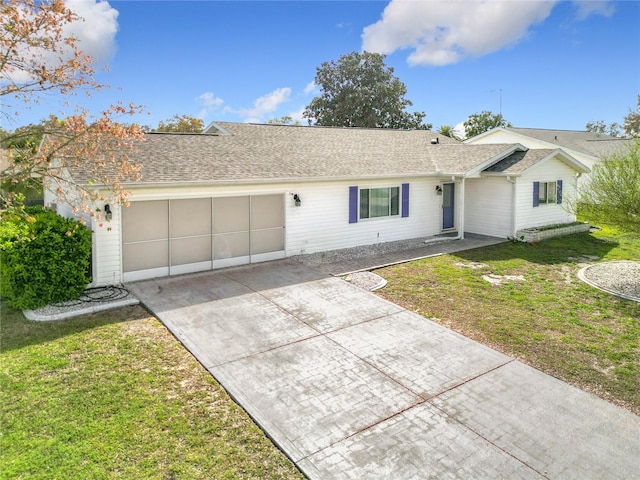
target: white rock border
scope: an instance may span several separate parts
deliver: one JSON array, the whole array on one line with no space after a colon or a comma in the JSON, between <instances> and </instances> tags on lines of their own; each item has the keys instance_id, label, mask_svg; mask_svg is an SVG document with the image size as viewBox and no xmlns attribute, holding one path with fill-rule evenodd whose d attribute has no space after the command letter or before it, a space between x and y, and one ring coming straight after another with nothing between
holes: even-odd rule
<instances>
[{"instance_id":1,"label":"white rock border","mask_svg":"<svg viewBox=\"0 0 640 480\"><path fill-rule=\"evenodd\" d=\"M605 266L609 264L622 263L627 263L640 264L640 262L636 262L623 260L621 261L613 261L600 263L596 264L588 265L580 269L577 274L578 278L582 281L600 290L621 298L632 301L640 303L640 297L635 296L626 294L613 289L602 286L591 280L587 278L586 273L589 269Z\"/></svg>"}]
</instances>

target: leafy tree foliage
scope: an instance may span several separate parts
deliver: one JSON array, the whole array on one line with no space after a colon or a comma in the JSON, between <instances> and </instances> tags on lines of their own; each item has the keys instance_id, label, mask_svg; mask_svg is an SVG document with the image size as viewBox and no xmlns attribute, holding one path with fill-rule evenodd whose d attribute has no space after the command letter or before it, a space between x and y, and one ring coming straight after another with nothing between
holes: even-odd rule
<instances>
[{"instance_id":1,"label":"leafy tree foliage","mask_svg":"<svg viewBox=\"0 0 640 480\"><path fill-rule=\"evenodd\" d=\"M501 114L495 114L490 111L481 111L483 112L473 114L463 123L465 130L465 138L471 138L497 127L512 127L511 123L506 121Z\"/></svg>"},{"instance_id":2,"label":"leafy tree foliage","mask_svg":"<svg viewBox=\"0 0 640 480\"><path fill-rule=\"evenodd\" d=\"M634 137L640 137L640 94L637 97L637 107L635 112L630 109L628 114L624 118L624 124L623 128L627 136Z\"/></svg>"},{"instance_id":3,"label":"leafy tree foliage","mask_svg":"<svg viewBox=\"0 0 640 480\"><path fill-rule=\"evenodd\" d=\"M449 125L442 125L437 130L441 135L458 140L460 140L453 127Z\"/></svg>"},{"instance_id":4,"label":"leafy tree foliage","mask_svg":"<svg viewBox=\"0 0 640 480\"><path fill-rule=\"evenodd\" d=\"M630 108L628 113L624 118L622 126L616 122L607 125L603 120L593 121L588 122L585 127L587 131L618 137L626 136L631 138L640 136L640 94L637 97L637 108L635 112Z\"/></svg>"},{"instance_id":5,"label":"leafy tree foliage","mask_svg":"<svg viewBox=\"0 0 640 480\"><path fill-rule=\"evenodd\" d=\"M172 132L195 133L201 133L204 128L204 121L189 115L176 115L165 121L160 121L157 128L152 131L159 132Z\"/></svg>"},{"instance_id":6,"label":"leafy tree foliage","mask_svg":"<svg viewBox=\"0 0 640 480\"><path fill-rule=\"evenodd\" d=\"M385 55L367 52L353 52L342 56L336 61L324 62L317 69L315 82L320 88L320 96L313 98L311 102L305 109L303 115L310 123L326 126L415 129L428 129L432 126L423 124L424 112L406 112L406 108L414 104L405 98L406 85L393 75L394 69L385 65Z\"/></svg>"},{"instance_id":7,"label":"leafy tree foliage","mask_svg":"<svg viewBox=\"0 0 640 480\"><path fill-rule=\"evenodd\" d=\"M68 202L76 212L83 211L93 216L99 215L93 207L95 201L104 200L107 194L111 203L126 202L128 194L122 187L122 181L138 179L141 166L131 162L128 155L143 135L139 125L119 123L119 119L139 113L141 107L119 103L110 106L98 114L92 114L83 108L76 108L74 114L63 119L51 116L40 124L17 128L20 108L28 108L30 103L38 103L43 95L55 95L70 102L71 98L81 92L89 94L108 86L94 80L95 61L80 50L78 40L67 32L69 24L82 20L60 0L41 1L33 0L5 0L0 8L2 13L2 40L0 44L0 109L8 125L14 125L13 131L7 133L2 140L3 146L8 149L8 167L3 173L3 179L13 185L28 184L36 177L46 178L45 187L56 193L58 203ZM87 183L72 184L67 172L77 169L89 172ZM15 189L2 189L2 205L11 205L15 198ZM71 186L77 187L74 196L67 195ZM43 142L36 142L42 136Z\"/></svg>"},{"instance_id":8,"label":"leafy tree foliage","mask_svg":"<svg viewBox=\"0 0 640 480\"><path fill-rule=\"evenodd\" d=\"M295 122L291 116L283 116L279 118L268 119L267 124L282 125L300 125L300 121L295 119Z\"/></svg>"},{"instance_id":9,"label":"leafy tree foliage","mask_svg":"<svg viewBox=\"0 0 640 480\"><path fill-rule=\"evenodd\" d=\"M579 201L580 213L591 221L617 225L625 229L640 233L640 137L630 141L628 147L624 150L606 157L601 162L594 166L589 182L581 188Z\"/></svg>"},{"instance_id":10,"label":"leafy tree foliage","mask_svg":"<svg viewBox=\"0 0 640 480\"><path fill-rule=\"evenodd\" d=\"M0 264L1 276L0 291L13 307L21 309L29 309L77 298L81 295L89 282L88 269L91 251L91 231L76 220L64 218L49 210L37 206L22 213L19 208L6 210L0 221Z\"/></svg>"},{"instance_id":11,"label":"leafy tree foliage","mask_svg":"<svg viewBox=\"0 0 640 480\"><path fill-rule=\"evenodd\" d=\"M587 123L585 127L587 131L600 134L608 135L614 137L620 137L621 135L620 125L618 123L614 122L608 125L604 121L600 120L598 121L591 121Z\"/></svg>"}]
</instances>

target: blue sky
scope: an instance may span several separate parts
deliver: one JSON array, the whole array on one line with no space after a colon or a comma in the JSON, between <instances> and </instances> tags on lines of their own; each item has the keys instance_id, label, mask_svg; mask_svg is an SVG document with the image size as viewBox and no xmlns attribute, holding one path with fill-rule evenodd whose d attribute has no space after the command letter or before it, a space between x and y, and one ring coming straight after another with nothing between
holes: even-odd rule
<instances>
[{"instance_id":1,"label":"blue sky","mask_svg":"<svg viewBox=\"0 0 640 480\"><path fill-rule=\"evenodd\" d=\"M581 130L589 120L622 121L640 92L640 1L570 1L390 1L212 1L183 2L67 0L67 4L86 19L74 32L86 49L110 67L109 73L100 73L97 78L113 87L90 98L79 96L71 100L96 112L117 100L144 105L148 114L136 119L152 127L178 113L200 117L207 123L215 120L264 122L287 114L297 119L316 93L313 83L317 65L353 51L367 50L387 54L386 63L407 86L407 98L415 104L409 109L425 111L433 126L461 124L470 114L486 110L498 113L502 96L502 113L514 126ZM38 106L20 112L19 125L35 122L51 113L68 112L56 97L45 97Z\"/></svg>"}]
</instances>

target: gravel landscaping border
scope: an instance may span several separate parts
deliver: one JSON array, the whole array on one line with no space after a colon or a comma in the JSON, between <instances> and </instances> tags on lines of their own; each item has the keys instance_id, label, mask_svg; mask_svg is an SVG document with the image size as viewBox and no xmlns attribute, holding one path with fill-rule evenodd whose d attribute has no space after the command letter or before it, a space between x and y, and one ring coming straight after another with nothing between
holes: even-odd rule
<instances>
[{"instance_id":1,"label":"gravel landscaping border","mask_svg":"<svg viewBox=\"0 0 640 480\"><path fill-rule=\"evenodd\" d=\"M139 304L139 300L132 295L127 289L122 286L108 286L87 289L79 299L72 301L49 305L33 310L24 310L23 313L26 318L33 321L55 321L98 312L114 308Z\"/></svg>"},{"instance_id":2,"label":"gravel landscaping border","mask_svg":"<svg viewBox=\"0 0 640 480\"><path fill-rule=\"evenodd\" d=\"M606 292L622 298L640 303L640 262L632 261L610 261L587 266L581 269L578 273L578 278L588 284L594 287Z\"/></svg>"}]
</instances>

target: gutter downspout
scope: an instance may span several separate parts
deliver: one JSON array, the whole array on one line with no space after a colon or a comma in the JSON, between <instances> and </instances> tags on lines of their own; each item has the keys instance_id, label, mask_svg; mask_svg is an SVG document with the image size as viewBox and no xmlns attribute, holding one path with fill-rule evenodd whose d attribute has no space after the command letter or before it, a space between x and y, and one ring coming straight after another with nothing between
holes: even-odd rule
<instances>
[{"instance_id":1,"label":"gutter downspout","mask_svg":"<svg viewBox=\"0 0 640 480\"><path fill-rule=\"evenodd\" d=\"M507 175L507 181L512 184L511 191L511 237L514 238L516 237L516 185L517 179Z\"/></svg>"},{"instance_id":2,"label":"gutter downspout","mask_svg":"<svg viewBox=\"0 0 640 480\"><path fill-rule=\"evenodd\" d=\"M464 239L464 230L465 208L465 178L466 177L462 176L461 181L460 195L459 220L458 222L459 226L459 233L456 239Z\"/></svg>"}]
</instances>

